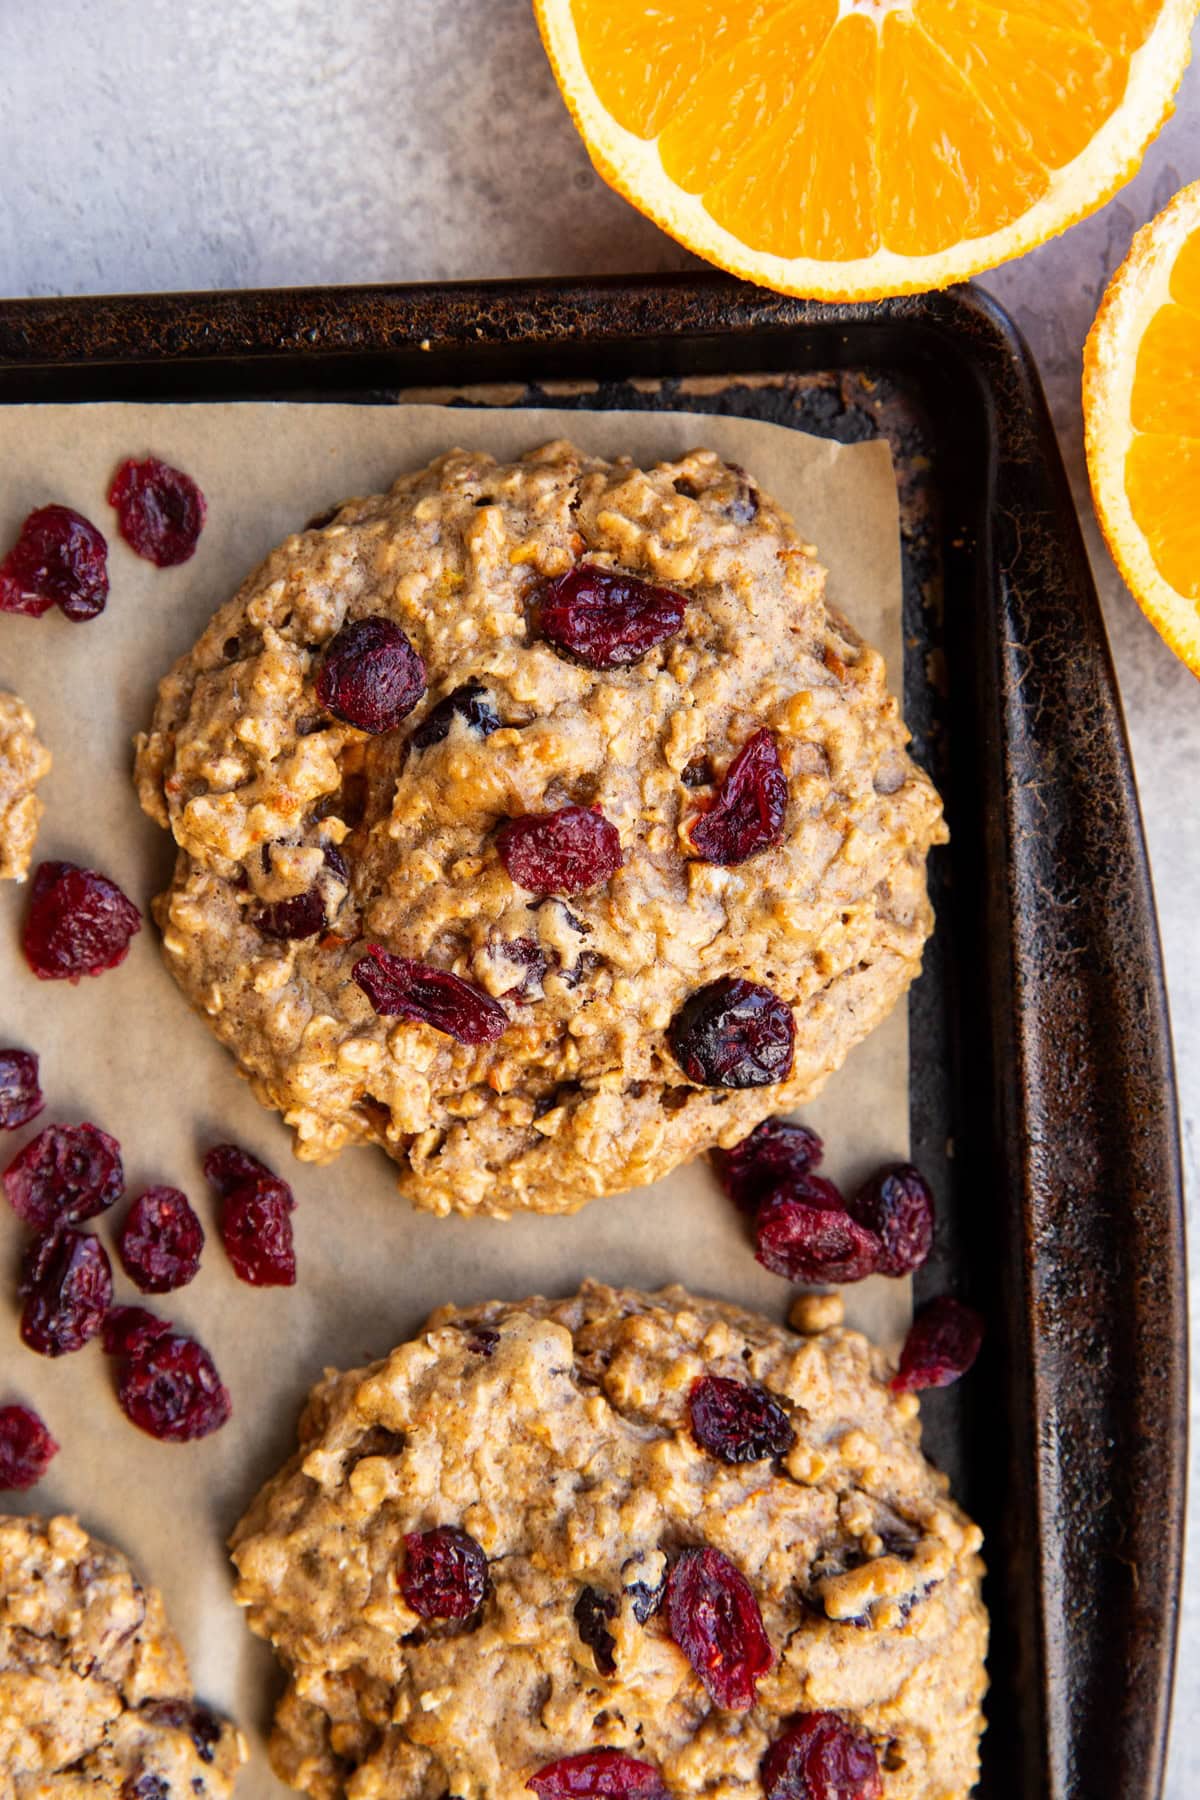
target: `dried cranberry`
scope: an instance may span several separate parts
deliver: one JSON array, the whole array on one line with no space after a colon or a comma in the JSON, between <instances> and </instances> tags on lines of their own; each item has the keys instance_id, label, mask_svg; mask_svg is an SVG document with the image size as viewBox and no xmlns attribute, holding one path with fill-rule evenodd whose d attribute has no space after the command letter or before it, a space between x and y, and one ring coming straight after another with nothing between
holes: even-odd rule
<instances>
[{"instance_id":1,"label":"dried cranberry","mask_svg":"<svg viewBox=\"0 0 1200 1800\"><path fill-rule=\"evenodd\" d=\"M300 895L256 907L251 916L252 924L261 934L280 940L302 940L313 936L327 927L332 911L336 909L336 899L329 891L329 874L345 887L349 887L349 873L344 859L336 848L329 846L324 849L324 860L328 874L322 873L309 889Z\"/></svg>"},{"instance_id":2,"label":"dried cranberry","mask_svg":"<svg viewBox=\"0 0 1200 1800\"><path fill-rule=\"evenodd\" d=\"M54 603L74 622L86 621L104 610L109 590L106 539L86 518L66 506L51 504L31 512L23 523L19 537L0 566L0 611L41 617Z\"/></svg>"},{"instance_id":3,"label":"dried cranberry","mask_svg":"<svg viewBox=\"0 0 1200 1800\"><path fill-rule=\"evenodd\" d=\"M762 728L746 742L729 764L719 790L710 807L690 824L689 835L693 853L702 861L729 866L738 864L781 841L788 798L788 787L773 733Z\"/></svg>"},{"instance_id":4,"label":"dried cranberry","mask_svg":"<svg viewBox=\"0 0 1200 1800\"><path fill-rule=\"evenodd\" d=\"M426 691L426 665L403 631L389 619L374 615L344 624L326 647L316 686L317 699L333 716L376 736L393 730L411 713Z\"/></svg>"},{"instance_id":5,"label":"dried cranberry","mask_svg":"<svg viewBox=\"0 0 1200 1800\"><path fill-rule=\"evenodd\" d=\"M244 1183L264 1176L279 1180L267 1166L251 1153L231 1143L216 1145L208 1151L203 1160L203 1168L206 1179L223 1199Z\"/></svg>"},{"instance_id":6,"label":"dried cranberry","mask_svg":"<svg viewBox=\"0 0 1200 1800\"><path fill-rule=\"evenodd\" d=\"M188 1284L198 1272L205 1235L199 1219L182 1192L166 1185L147 1189L131 1205L118 1239L118 1250L124 1270L143 1292L164 1293Z\"/></svg>"},{"instance_id":7,"label":"dried cranberry","mask_svg":"<svg viewBox=\"0 0 1200 1800\"><path fill-rule=\"evenodd\" d=\"M784 1456L795 1442L795 1433L783 1408L761 1387L726 1377L702 1376L693 1383L688 1400L691 1431L701 1447L727 1463L738 1464Z\"/></svg>"},{"instance_id":8,"label":"dried cranberry","mask_svg":"<svg viewBox=\"0 0 1200 1800\"><path fill-rule=\"evenodd\" d=\"M116 509L120 533L135 553L161 568L178 565L193 557L206 517L206 499L197 484L188 475L152 456L143 460L127 459L118 466L108 493L108 503Z\"/></svg>"},{"instance_id":9,"label":"dried cranberry","mask_svg":"<svg viewBox=\"0 0 1200 1800\"><path fill-rule=\"evenodd\" d=\"M786 1079L792 1070L795 1027L792 1009L767 987L731 976L709 984L692 995L675 1015L668 1032L671 1049L689 1081L702 1085L740 1089L774 1084Z\"/></svg>"},{"instance_id":10,"label":"dried cranberry","mask_svg":"<svg viewBox=\"0 0 1200 1800\"><path fill-rule=\"evenodd\" d=\"M755 1705L757 1680L773 1666L774 1657L753 1592L742 1573L720 1552L712 1548L684 1550L670 1568L666 1588L666 1612L669 1634L686 1656L715 1703L726 1710L743 1711Z\"/></svg>"},{"instance_id":11,"label":"dried cranberry","mask_svg":"<svg viewBox=\"0 0 1200 1800\"><path fill-rule=\"evenodd\" d=\"M768 1750L762 1762L761 1779L766 1800L881 1800L883 1790L875 1748L868 1736L835 1713L816 1712L797 1715Z\"/></svg>"},{"instance_id":12,"label":"dried cranberry","mask_svg":"<svg viewBox=\"0 0 1200 1800\"><path fill-rule=\"evenodd\" d=\"M45 1102L40 1086L38 1056L32 1053L11 1049L0 1051L0 1129L14 1130L29 1122L43 1109Z\"/></svg>"},{"instance_id":13,"label":"dried cranberry","mask_svg":"<svg viewBox=\"0 0 1200 1800\"><path fill-rule=\"evenodd\" d=\"M746 1139L727 1150L713 1149L710 1156L723 1191L742 1210L751 1214L773 1189L789 1179L807 1174L821 1163L824 1146L819 1136L808 1127L779 1119L764 1120Z\"/></svg>"},{"instance_id":14,"label":"dried cranberry","mask_svg":"<svg viewBox=\"0 0 1200 1800\"><path fill-rule=\"evenodd\" d=\"M86 1121L76 1126L50 1125L27 1143L4 1171L3 1182L7 1198L17 1216L35 1231L43 1233L62 1223L78 1223L110 1208L124 1192L124 1174L118 1141Z\"/></svg>"},{"instance_id":15,"label":"dried cranberry","mask_svg":"<svg viewBox=\"0 0 1200 1800\"><path fill-rule=\"evenodd\" d=\"M19 1404L0 1406L0 1490L24 1490L32 1487L42 1478L60 1447L38 1414L31 1409Z\"/></svg>"},{"instance_id":16,"label":"dried cranberry","mask_svg":"<svg viewBox=\"0 0 1200 1800\"><path fill-rule=\"evenodd\" d=\"M78 1350L99 1332L112 1300L111 1266L105 1248L95 1236L67 1227L38 1239L24 1258L19 1292L23 1302L19 1331L25 1344L40 1354L55 1357Z\"/></svg>"},{"instance_id":17,"label":"dried cranberry","mask_svg":"<svg viewBox=\"0 0 1200 1800\"><path fill-rule=\"evenodd\" d=\"M126 956L131 938L141 929L141 914L115 883L103 875L67 862L42 862L35 871L22 941L25 957L32 971L41 979L65 979L75 983L84 975L93 976L119 965Z\"/></svg>"},{"instance_id":18,"label":"dried cranberry","mask_svg":"<svg viewBox=\"0 0 1200 1800\"><path fill-rule=\"evenodd\" d=\"M467 1346L470 1351L487 1359L493 1355L496 1347L500 1340L500 1332L494 1328L484 1326L473 1328L467 1338Z\"/></svg>"},{"instance_id":19,"label":"dried cranberry","mask_svg":"<svg viewBox=\"0 0 1200 1800\"><path fill-rule=\"evenodd\" d=\"M126 1356L136 1354L142 1347L171 1334L171 1326L146 1309L139 1306L123 1305L112 1308L105 1318L101 1331L101 1347L107 1356Z\"/></svg>"},{"instance_id":20,"label":"dried cranberry","mask_svg":"<svg viewBox=\"0 0 1200 1800\"><path fill-rule=\"evenodd\" d=\"M198 1342L184 1335L171 1332L148 1341L143 1335L119 1361L117 1377L117 1397L122 1409L133 1424L157 1439L178 1442L191 1441L208 1435L226 1423L232 1411L229 1393L221 1382L211 1356Z\"/></svg>"},{"instance_id":21,"label":"dried cranberry","mask_svg":"<svg viewBox=\"0 0 1200 1800\"><path fill-rule=\"evenodd\" d=\"M795 1282L826 1284L858 1282L875 1271L880 1248L878 1237L850 1217L837 1190L819 1176L807 1176L778 1188L761 1206L755 1222L756 1258L764 1267Z\"/></svg>"},{"instance_id":22,"label":"dried cranberry","mask_svg":"<svg viewBox=\"0 0 1200 1800\"><path fill-rule=\"evenodd\" d=\"M949 1386L972 1366L980 1350L984 1329L983 1320L976 1311L950 1296L939 1296L926 1303L916 1313L902 1349L897 1373L889 1383L893 1391L898 1393Z\"/></svg>"},{"instance_id":23,"label":"dried cranberry","mask_svg":"<svg viewBox=\"0 0 1200 1800\"><path fill-rule=\"evenodd\" d=\"M683 595L616 570L582 562L561 576L542 584L534 598L534 615L537 627L555 648L593 669L610 669L638 662L656 645L677 632L683 623L687 602Z\"/></svg>"},{"instance_id":24,"label":"dried cranberry","mask_svg":"<svg viewBox=\"0 0 1200 1800\"><path fill-rule=\"evenodd\" d=\"M877 1171L846 1204L850 1215L879 1238L881 1247L876 1266L877 1272L894 1278L910 1274L924 1263L931 1249L934 1227L934 1202L930 1187L915 1165L894 1163Z\"/></svg>"},{"instance_id":25,"label":"dried cranberry","mask_svg":"<svg viewBox=\"0 0 1200 1800\"><path fill-rule=\"evenodd\" d=\"M591 1586L583 1586L573 1609L573 1614L582 1642L592 1650L597 1672L610 1677L615 1671L615 1639L607 1627L609 1622L616 1617L619 1607L615 1597Z\"/></svg>"},{"instance_id":26,"label":"dried cranberry","mask_svg":"<svg viewBox=\"0 0 1200 1800\"><path fill-rule=\"evenodd\" d=\"M388 953L377 945L368 945L368 955L355 963L351 974L378 1014L422 1022L467 1044L476 1045L496 1040L508 1028L509 1018L502 1005L474 984L424 963Z\"/></svg>"},{"instance_id":27,"label":"dried cranberry","mask_svg":"<svg viewBox=\"0 0 1200 1800\"><path fill-rule=\"evenodd\" d=\"M407 1605L424 1619L460 1620L472 1616L482 1604L489 1587L488 1562L480 1545L466 1532L457 1527L443 1526L424 1532L404 1535L405 1561L400 1584Z\"/></svg>"},{"instance_id":28,"label":"dried cranberry","mask_svg":"<svg viewBox=\"0 0 1200 1800\"><path fill-rule=\"evenodd\" d=\"M482 684L477 681L471 681L456 689L433 707L421 724L414 730L411 741L415 749L425 749L445 740L455 719L459 717L467 728L485 737L500 728L501 722Z\"/></svg>"},{"instance_id":29,"label":"dried cranberry","mask_svg":"<svg viewBox=\"0 0 1200 1800\"><path fill-rule=\"evenodd\" d=\"M260 1176L236 1186L223 1200L220 1218L220 1236L237 1277L253 1286L290 1286L296 1283L296 1266L290 1214L296 1204L289 1188L272 1176Z\"/></svg>"},{"instance_id":30,"label":"dried cranberry","mask_svg":"<svg viewBox=\"0 0 1200 1800\"><path fill-rule=\"evenodd\" d=\"M157 1725L187 1732L201 1761L209 1764L213 1763L215 1746L219 1743L222 1733L222 1723L217 1714L203 1702L175 1698L145 1702L140 1709L141 1716Z\"/></svg>"},{"instance_id":31,"label":"dried cranberry","mask_svg":"<svg viewBox=\"0 0 1200 1800\"><path fill-rule=\"evenodd\" d=\"M577 1753L546 1765L530 1778L526 1785L543 1800L667 1800L667 1790L657 1768L616 1749L605 1748Z\"/></svg>"},{"instance_id":32,"label":"dried cranberry","mask_svg":"<svg viewBox=\"0 0 1200 1800\"><path fill-rule=\"evenodd\" d=\"M562 895L578 893L605 881L622 866L623 857L618 829L598 811L577 806L567 806L551 813L526 815L510 819L497 833L497 848L506 872L517 885L533 893Z\"/></svg>"}]
</instances>

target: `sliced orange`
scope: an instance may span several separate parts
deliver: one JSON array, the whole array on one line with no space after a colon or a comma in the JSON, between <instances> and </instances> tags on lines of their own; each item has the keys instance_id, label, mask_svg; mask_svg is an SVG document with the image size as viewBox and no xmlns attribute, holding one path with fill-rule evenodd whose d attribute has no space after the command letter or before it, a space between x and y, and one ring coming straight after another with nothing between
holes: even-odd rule
<instances>
[{"instance_id":1,"label":"sliced orange","mask_svg":"<svg viewBox=\"0 0 1200 1800\"><path fill-rule=\"evenodd\" d=\"M1108 287L1085 347L1083 396L1087 461L1097 514L1110 550L1137 602L1174 651L1200 676L1200 184L1182 189L1169 206L1135 236L1130 252Z\"/></svg>"},{"instance_id":2,"label":"sliced orange","mask_svg":"<svg viewBox=\"0 0 1200 1800\"><path fill-rule=\"evenodd\" d=\"M782 291L818 298L856 300L943 286L1029 249L1100 206L1133 172L1165 117L1186 64L1198 0L653 0L533 0L557 83L599 172L626 198L693 251L740 275Z\"/></svg>"}]
</instances>

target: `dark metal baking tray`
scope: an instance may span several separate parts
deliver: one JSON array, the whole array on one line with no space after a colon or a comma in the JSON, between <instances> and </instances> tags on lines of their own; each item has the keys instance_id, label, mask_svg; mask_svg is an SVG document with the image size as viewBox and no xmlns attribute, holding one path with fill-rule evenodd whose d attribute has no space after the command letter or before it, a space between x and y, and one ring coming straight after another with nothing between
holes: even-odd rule
<instances>
[{"instance_id":1,"label":"dark metal baking tray","mask_svg":"<svg viewBox=\"0 0 1200 1800\"><path fill-rule=\"evenodd\" d=\"M918 1286L968 1295L988 1316L988 1348L971 1378L927 1403L927 1439L988 1534L993 1645L983 1796L1044 1800L1149 1800L1160 1792L1178 1606L1184 1489L1186 1360L1181 1187L1168 1024L1154 912L1128 750L1096 596L1037 376L1019 336L995 304L971 289L862 307L825 307L772 295L717 276L0 302L0 403L129 399L405 399L421 388L446 401L728 410L842 438L888 434L900 482L905 573L905 699L918 750L945 792L954 841L934 871L939 927L911 1002L913 1152L946 1197L936 1256Z\"/></svg>"}]
</instances>

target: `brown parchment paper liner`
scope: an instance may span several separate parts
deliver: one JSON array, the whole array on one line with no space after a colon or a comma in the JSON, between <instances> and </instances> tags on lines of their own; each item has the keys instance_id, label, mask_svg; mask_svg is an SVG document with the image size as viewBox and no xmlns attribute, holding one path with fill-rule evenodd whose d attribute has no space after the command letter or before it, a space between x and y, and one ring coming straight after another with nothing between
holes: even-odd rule
<instances>
[{"instance_id":1,"label":"brown parchment paper liner","mask_svg":"<svg viewBox=\"0 0 1200 1800\"><path fill-rule=\"evenodd\" d=\"M439 1302L573 1291L585 1275L651 1288L671 1280L784 1317L790 1289L755 1263L741 1223L700 1161L648 1189L593 1203L571 1219L439 1220L413 1212L394 1192L389 1162L377 1151L353 1150L325 1170L295 1162L281 1120L262 1109L168 975L149 919L120 969L74 987L35 980L18 951L23 891L0 883L0 1042L38 1050L48 1106L37 1124L90 1118L121 1140L130 1195L155 1182L187 1190L209 1232L202 1270L189 1288L147 1303L208 1345L234 1398L231 1423L197 1446L158 1445L123 1420L98 1343L51 1363L25 1350L16 1335L15 1278L22 1230L0 1203L4 1280L0 1329L0 1399L36 1404L63 1447L46 1480L29 1495L0 1498L0 1506L77 1511L86 1527L119 1545L163 1592L201 1694L238 1717L255 1747L238 1792L256 1800L288 1792L269 1772L263 1747L275 1685L271 1652L250 1637L233 1602L224 1539L259 1485L291 1451L301 1399L326 1365L351 1366L388 1352ZM174 846L139 810L131 783L131 737L148 722L157 681L270 547L338 499L385 489L397 475L459 444L509 458L559 435L605 457L626 453L647 464L703 444L744 465L788 510L828 567L830 599L883 651L898 691L901 651L898 508L890 454L885 442L843 446L763 423L696 415L273 404L0 408L0 546L7 547L28 510L53 500L77 507L109 535L112 590L106 614L89 624L0 616L0 681L26 698L54 755L37 855L87 863L111 875L143 907L167 882ZM299 1284L292 1290L257 1291L237 1283L225 1260L198 1160L207 1145L231 1137L257 1152L293 1182ZM853 1056L803 1116L827 1137L827 1173L846 1183L908 1148L908 1047L903 1005ZM154 452L200 481L209 518L194 560L163 572L136 558L118 537L105 494L116 462ZM909 1284L876 1279L848 1291L850 1318L882 1341L896 1343L909 1319ZM138 1299L121 1274L112 1243L125 1203L96 1224L112 1255L119 1299ZM37 1126L0 1141L5 1163Z\"/></svg>"}]
</instances>

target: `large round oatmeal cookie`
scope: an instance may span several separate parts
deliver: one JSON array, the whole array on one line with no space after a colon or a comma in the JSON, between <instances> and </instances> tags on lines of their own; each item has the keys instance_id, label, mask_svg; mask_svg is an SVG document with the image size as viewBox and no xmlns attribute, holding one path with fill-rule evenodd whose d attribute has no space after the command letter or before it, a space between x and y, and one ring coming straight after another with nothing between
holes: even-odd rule
<instances>
[{"instance_id":1,"label":"large round oatmeal cookie","mask_svg":"<svg viewBox=\"0 0 1200 1800\"><path fill-rule=\"evenodd\" d=\"M157 907L170 969L267 1101L294 1127L301 1157L326 1161L348 1144L379 1142L401 1167L401 1191L432 1211L559 1211L657 1177L714 1142L736 1142L764 1116L808 1099L913 980L931 921L923 874L927 849L944 835L936 792L904 752L907 736L878 655L823 603L823 572L784 515L745 475L704 450L647 471L552 444L509 466L460 450L285 542L259 568L163 682L151 730L138 741L141 802L179 844L175 879Z\"/></svg>"},{"instance_id":2,"label":"large round oatmeal cookie","mask_svg":"<svg viewBox=\"0 0 1200 1800\"><path fill-rule=\"evenodd\" d=\"M184 1655L167 1623L160 1594L138 1582L125 1558L81 1529L73 1518L0 1517L0 1775L0 1790L17 1798L89 1796L89 1800L227 1800L247 1751L240 1731L194 1698Z\"/></svg>"},{"instance_id":3,"label":"large round oatmeal cookie","mask_svg":"<svg viewBox=\"0 0 1200 1800\"><path fill-rule=\"evenodd\" d=\"M588 1284L576 1298L440 1310L419 1337L367 1369L325 1376L303 1414L298 1454L261 1493L233 1536L238 1598L254 1631L272 1640L290 1675L271 1745L280 1777L319 1798L521 1800L531 1779L551 1767L542 1795L561 1793L559 1762L605 1749L636 1758L638 1795L773 1796L772 1770L815 1738L836 1739L863 1777L853 1800L963 1800L977 1776L986 1637L978 1533L920 1451L917 1399L890 1394L884 1356L841 1322L837 1297L817 1299L808 1336L674 1288L653 1296Z\"/></svg>"}]
</instances>

